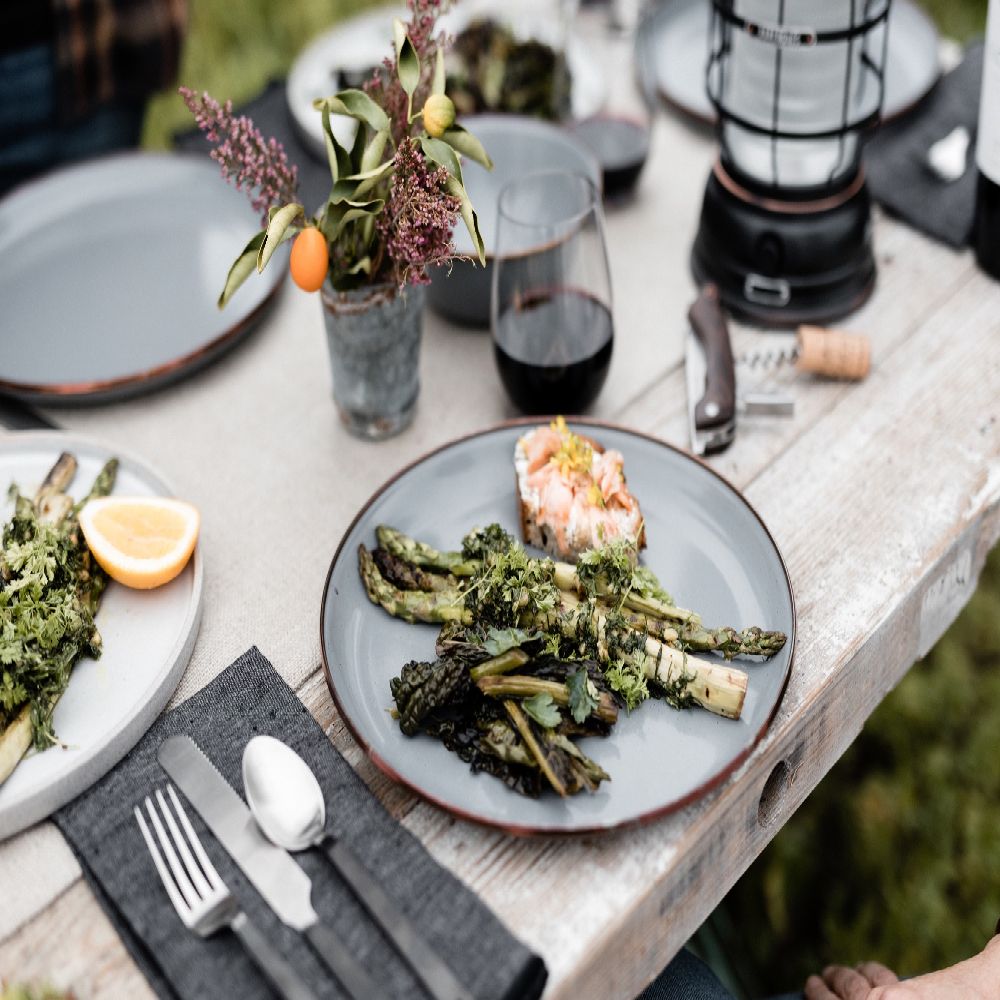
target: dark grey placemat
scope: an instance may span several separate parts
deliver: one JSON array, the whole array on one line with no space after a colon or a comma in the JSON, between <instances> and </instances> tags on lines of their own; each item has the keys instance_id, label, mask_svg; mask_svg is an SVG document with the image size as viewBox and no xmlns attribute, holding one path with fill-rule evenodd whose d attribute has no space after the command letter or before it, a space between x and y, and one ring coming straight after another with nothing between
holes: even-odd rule
<instances>
[{"instance_id":1,"label":"dark grey placemat","mask_svg":"<svg viewBox=\"0 0 1000 1000\"><path fill-rule=\"evenodd\" d=\"M383 809L265 657L253 647L186 703L160 718L116 769L52 817L78 857L88 883L158 996L188 1000L256 999L272 995L232 934L226 930L205 941L184 929L161 886L132 813L133 806L168 780L155 755L165 737L185 732L197 742L229 782L242 796L241 759L244 745L257 733L269 734L285 741L310 764L320 781L327 804L328 829L350 845L478 999L529 1000L540 995L546 979L545 964L511 934L477 896L431 858L422 845ZM384 988L383 997L423 998L426 994L321 854L311 850L295 856L313 880L313 904L322 919L338 933ZM323 998L344 996L301 936L280 923L191 808L188 812L217 870L257 926L276 943Z\"/></svg>"},{"instance_id":2,"label":"dark grey placemat","mask_svg":"<svg viewBox=\"0 0 1000 1000\"><path fill-rule=\"evenodd\" d=\"M968 46L960 65L943 77L931 93L910 115L882 127L865 149L864 158L868 186L874 199L913 227L955 247L964 246L970 238L975 208L976 180L974 145L982 72L982 42ZM946 182L933 173L926 163L927 151L934 142L945 137L958 125L965 125L972 136L965 173L956 181Z\"/></svg>"}]
</instances>

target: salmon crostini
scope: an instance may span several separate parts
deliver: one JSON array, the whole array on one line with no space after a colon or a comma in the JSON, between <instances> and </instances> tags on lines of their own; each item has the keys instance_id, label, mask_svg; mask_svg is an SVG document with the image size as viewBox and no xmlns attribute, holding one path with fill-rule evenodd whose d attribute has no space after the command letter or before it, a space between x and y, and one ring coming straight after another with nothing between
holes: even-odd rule
<instances>
[{"instance_id":1,"label":"salmon crostini","mask_svg":"<svg viewBox=\"0 0 1000 1000\"><path fill-rule=\"evenodd\" d=\"M549 425L537 427L517 440L514 456L524 542L537 547L562 560L574 561L582 552L620 538L634 539L637 551L645 546L645 533L638 503L626 486L621 453L570 431L563 418L559 417Z\"/></svg>"}]
</instances>

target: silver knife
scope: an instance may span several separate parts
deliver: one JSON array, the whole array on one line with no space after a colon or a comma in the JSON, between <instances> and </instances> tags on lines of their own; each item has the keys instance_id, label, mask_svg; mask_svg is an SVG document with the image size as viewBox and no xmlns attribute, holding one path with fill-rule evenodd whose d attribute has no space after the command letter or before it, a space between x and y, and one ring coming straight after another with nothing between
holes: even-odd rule
<instances>
[{"instance_id":1,"label":"silver knife","mask_svg":"<svg viewBox=\"0 0 1000 1000\"><path fill-rule=\"evenodd\" d=\"M735 368L728 329L716 285L707 284L688 312L690 327L687 335L685 361L689 426L692 450L699 456L723 450L734 440L737 423L737 412L753 415L792 415L795 400L783 393L758 392L737 394Z\"/></svg>"},{"instance_id":2,"label":"silver knife","mask_svg":"<svg viewBox=\"0 0 1000 1000\"><path fill-rule=\"evenodd\" d=\"M248 807L192 739L184 734L167 738L159 747L157 755L161 765L268 904L285 924L304 934L319 956L354 1000L369 1000L384 993L330 928L321 923L311 903L311 879L286 851L268 841L260 831Z\"/></svg>"}]
</instances>

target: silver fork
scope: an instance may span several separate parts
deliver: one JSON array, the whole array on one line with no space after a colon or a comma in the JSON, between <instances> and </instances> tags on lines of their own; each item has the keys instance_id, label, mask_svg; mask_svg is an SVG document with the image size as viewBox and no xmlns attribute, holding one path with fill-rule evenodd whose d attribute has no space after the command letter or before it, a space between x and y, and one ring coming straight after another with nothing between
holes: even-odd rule
<instances>
[{"instance_id":1,"label":"silver fork","mask_svg":"<svg viewBox=\"0 0 1000 1000\"><path fill-rule=\"evenodd\" d=\"M315 994L279 952L250 921L217 872L204 850L172 786L167 785L172 810L161 790L155 790L159 813L148 795L143 801L156 836L155 840L138 806L134 807L134 814L160 878L169 898L185 927L202 937L207 937L228 926L241 941L245 949L284 1000L316 1000Z\"/></svg>"}]
</instances>

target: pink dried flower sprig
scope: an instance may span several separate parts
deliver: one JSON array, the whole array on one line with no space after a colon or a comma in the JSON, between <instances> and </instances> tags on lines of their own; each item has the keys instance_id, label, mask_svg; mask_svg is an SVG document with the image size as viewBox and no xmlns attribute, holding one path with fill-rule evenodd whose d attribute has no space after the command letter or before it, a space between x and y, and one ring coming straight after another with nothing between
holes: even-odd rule
<instances>
[{"instance_id":1,"label":"pink dried flower sprig","mask_svg":"<svg viewBox=\"0 0 1000 1000\"><path fill-rule=\"evenodd\" d=\"M400 143L394 158L394 179L387 202L376 221L376 229L381 239L385 256L390 263L396 283L428 284L430 280L425 267L447 263L456 256L452 233L461 209L461 201L447 191L448 171L442 167L430 168L413 139L407 138Z\"/></svg>"},{"instance_id":2,"label":"pink dried flower sprig","mask_svg":"<svg viewBox=\"0 0 1000 1000\"><path fill-rule=\"evenodd\" d=\"M238 189L249 194L253 208L261 215L262 226L268 223L268 211L272 206L294 201L297 190L297 167L289 163L283 145L273 138L266 139L248 116L233 114L232 101L221 104L204 91L199 97L191 88L179 87L179 93L194 116L197 127L204 132L207 140L216 144L210 155L220 166L223 177Z\"/></svg>"}]
</instances>

